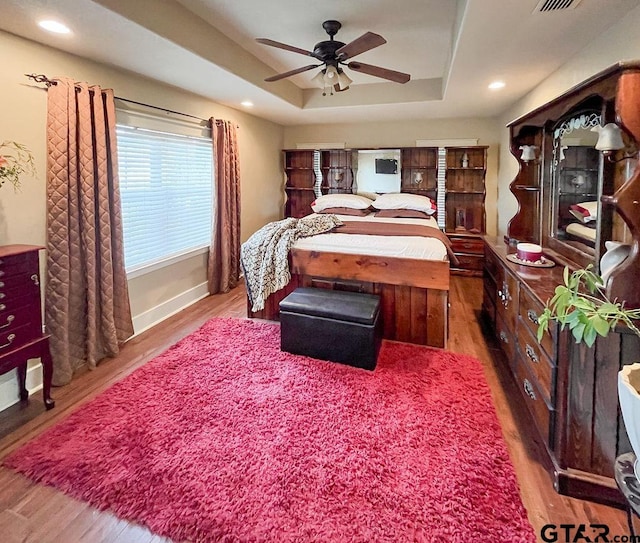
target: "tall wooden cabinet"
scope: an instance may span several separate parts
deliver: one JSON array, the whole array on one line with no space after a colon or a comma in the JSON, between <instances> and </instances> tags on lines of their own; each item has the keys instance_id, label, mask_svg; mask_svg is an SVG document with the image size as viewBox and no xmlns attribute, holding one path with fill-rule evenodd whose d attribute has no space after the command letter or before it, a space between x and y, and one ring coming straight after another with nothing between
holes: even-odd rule
<instances>
[{"instance_id":1,"label":"tall wooden cabinet","mask_svg":"<svg viewBox=\"0 0 640 543\"><path fill-rule=\"evenodd\" d=\"M446 147L445 204L446 214L445 229L460 265L452 268L452 273L481 276L484 262L483 245L481 235L485 233L485 199L486 191L485 187L487 147L476 146L472 147Z\"/></svg>"},{"instance_id":2,"label":"tall wooden cabinet","mask_svg":"<svg viewBox=\"0 0 640 543\"><path fill-rule=\"evenodd\" d=\"M592 349L576 343L568 331L553 330L539 345L535 336L537 321L544 304L553 294L556 285L561 284L564 266L575 269L591 264L597 267L605 244L619 230L637 250L640 243L640 170L636 167L640 136L640 62L617 65L594 76L551 102L511 123L511 150L521 167L510 188L518 200L518 212L510 221L506 239L485 238L485 251L483 314L492 327L520 393L511 400L526 403L533 423L521 428L521 432L536 432L547 449L547 465L556 489L564 494L611 503L624 503L613 478L615 457L630 449L618 403L617 374L623 365L640 360L640 339L621 325L605 338L598 338ZM640 290L636 284L640 273L640 253L632 251L630 256L611 273L607 282L608 295L624 301L630 307L640 307ZM566 235L569 205L582 200L599 201L597 219L594 223L595 243L577 242ZM609 158L589 147L591 127L616 121L622 128L628 148L615 153ZM546 258L557 262L554 268L539 268L515 264L506 258L520 241L540 243ZM535 146L535 159L523 160L523 145Z\"/></svg>"},{"instance_id":3,"label":"tall wooden cabinet","mask_svg":"<svg viewBox=\"0 0 640 543\"><path fill-rule=\"evenodd\" d=\"M320 156L320 169L322 177L320 188L322 194L349 193L353 193L354 176L352 163L353 161L353 151L341 149L339 150L323 150L319 152Z\"/></svg>"},{"instance_id":4,"label":"tall wooden cabinet","mask_svg":"<svg viewBox=\"0 0 640 543\"><path fill-rule=\"evenodd\" d=\"M416 147L414 148L403 148L401 151L401 188L402 192L424 195L436 200L438 191L438 148L424 148Z\"/></svg>"},{"instance_id":5,"label":"tall wooden cabinet","mask_svg":"<svg viewBox=\"0 0 640 543\"><path fill-rule=\"evenodd\" d=\"M286 194L285 211L285 217L292 217L299 218L311 213L311 204L318 194L349 193L353 192L354 175L352 164L352 151L343 149L319 150L306 150L284 150L284 167L286 178L285 190Z\"/></svg>"},{"instance_id":6,"label":"tall wooden cabinet","mask_svg":"<svg viewBox=\"0 0 640 543\"><path fill-rule=\"evenodd\" d=\"M311 150L288 150L284 152L284 167L286 178L285 193L286 191L285 216L298 218L310 214L310 206L316 196L315 192L316 178L314 164L314 157L315 151Z\"/></svg>"},{"instance_id":7,"label":"tall wooden cabinet","mask_svg":"<svg viewBox=\"0 0 640 543\"><path fill-rule=\"evenodd\" d=\"M41 358L43 373L43 395L46 409L52 409L55 404L50 395L53 369L49 345L49 336L43 332L41 308L39 262L39 252L43 247L27 245L9 245L0 247L0 375L17 368L20 400L26 401L29 395L25 385L28 359Z\"/></svg>"}]
</instances>

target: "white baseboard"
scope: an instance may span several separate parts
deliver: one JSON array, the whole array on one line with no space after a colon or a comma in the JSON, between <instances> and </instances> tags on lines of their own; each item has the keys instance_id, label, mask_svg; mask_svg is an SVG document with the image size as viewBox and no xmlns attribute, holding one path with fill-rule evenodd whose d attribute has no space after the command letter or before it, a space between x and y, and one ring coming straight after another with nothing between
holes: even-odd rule
<instances>
[{"instance_id":1,"label":"white baseboard","mask_svg":"<svg viewBox=\"0 0 640 543\"><path fill-rule=\"evenodd\" d=\"M155 325L209 295L207 282L204 282L140 314L133 317L134 335L138 335Z\"/></svg>"},{"instance_id":2,"label":"white baseboard","mask_svg":"<svg viewBox=\"0 0 640 543\"><path fill-rule=\"evenodd\" d=\"M190 289L153 308L133 317L135 335L139 334L196 302L208 296L208 286L206 282ZM0 411L5 409L19 402L19 396L17 376L17 372L14 370L0 376ZM40 362L30 362L27 371L26 385L30 395L42 389L42 367ZM55 388L52 393L55 397Z\"/></svg>"},{"instance_id":3,"label":"white baseboard","mask_svg":"<svg viewBox=\"0 0 640 543\"><path fill-rule=\"evenodd\" d=\"M14 370L2 376L3 378L0 384L0 410L4 410L12 405L19 403L19 395L17 375L17 371ZM28 366L26 380L26 387L31 395L42 389L42 366L40 362L35 363L31 362Z\"/></svg>"}]
</instances>

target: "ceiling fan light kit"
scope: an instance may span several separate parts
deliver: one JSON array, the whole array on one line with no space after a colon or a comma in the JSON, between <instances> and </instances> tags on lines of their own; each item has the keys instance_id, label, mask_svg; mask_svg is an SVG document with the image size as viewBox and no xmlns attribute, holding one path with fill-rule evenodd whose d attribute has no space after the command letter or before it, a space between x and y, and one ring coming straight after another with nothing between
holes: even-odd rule
<instances>
[{"instance_id":1,"label":"ceiling fan light kit","mask_svg":"<svg viewBox=\"0 0 640 543\"><path fill-rule=\"evenodd\" d=\"M310 51L265 38L255 38L258 43L309 56L323 63L309 65L272 76L264 80L268 82L276 81L325 65L312 79L313 83L324 90L322 95L326 95L326 89L330 88L330 94L347 90L353 82L340 66L344 66L356 71L398 83L407 83L410 79L410 74L358 62L345 62L353 57L386 43L385 38L369 31L347 44L333 39L342 25L339 21L329 20L322 24L330 39L317 43L312 51Z\"/></svg>"}]
</instances>

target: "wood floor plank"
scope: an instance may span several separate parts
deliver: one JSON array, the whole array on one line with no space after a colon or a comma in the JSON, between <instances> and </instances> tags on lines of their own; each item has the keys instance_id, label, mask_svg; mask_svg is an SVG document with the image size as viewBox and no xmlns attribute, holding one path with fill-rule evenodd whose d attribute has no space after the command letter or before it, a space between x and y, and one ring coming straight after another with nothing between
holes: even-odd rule
<instances>
[{"instance_id":1,"label":"wood floor plank","mask_svg":"<svg viewBox=\"0 0 640 543\"><path fill-rule=\"evenodd\" d=\"M545 524L570 524L591 523L608 524L611 534L628 534L624 512L613 508L560 495L553 489L550 478L542 462L544 446L541 441L520 429L531 426L527 407L510 399L520 397L505 367L498 347L492 339L484 334L479 319L482 296L482 279L455 275L451 280L449 337L448 350L473 356L481 361L507 446L516 471L523 501L531 523L538 534ZM34 437L198 328L212 317L244 317L246 313L245 289L241 286L228 293L206 298L129 341L116 358L102 361L95 370L82 372L67 386L53 389L52 394L56 401L56 409L45 411L40 394L35 394L27 404L14 406L0 413L0 458ZM79 542L167 543L166 539L151 533L143 527L123 521L106 512L100 512L49 487L32 483L25 478L5 468L0 468L0 537L2 542L74 543Z\"/></svg>"}]
</instances>

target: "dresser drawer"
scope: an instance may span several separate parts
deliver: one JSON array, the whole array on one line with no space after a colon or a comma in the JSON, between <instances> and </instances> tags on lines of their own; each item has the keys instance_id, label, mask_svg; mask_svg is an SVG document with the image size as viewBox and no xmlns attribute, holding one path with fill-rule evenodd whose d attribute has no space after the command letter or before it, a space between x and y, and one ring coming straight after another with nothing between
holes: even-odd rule
<instances>
[{"instance_id":1,"label":"dresser drawer","mask_svg":"<svg viewBox=\"0 0 640 543\"><path fill-rule=\"evenodd\" d=\"M459 253L472 254L482 256L484 255L484 243L481 238L469 237L458 237L454 235L449 235L449 237L454 253Z\"/></svg>"},{"instance_id":2,"label":"dresser drawer","mask_svg":"<svg viewBox=\"0 0 640 543\"><path fill-rule=\"evenodd\" d=\"M501 267L498 270L497 295L496 300L497 314L504 320L505 324L510 330L515 331L518 309L517 311L519 295L518 293L519 283L511 274Z\"/></svg>"},{"instance_id":3,"label":"dresser drawer","mask_svg":"<svg viewBox=\"0 0 640 543\"><path fill-rule=\"evenodd\" d=\"M40 299L39 292L34 292L21 296L14 296L0 300L0 320L6 315L20 310L26 307L31 307L35 312L35 308L38 308L37 313L40 317Z\"/></svg>"},{"instance_id":4,"label":"dresser drawer","mask_svg":"<svg viewBox=\"0 0 640 543\"><path fill-rule=\"evenodd\" d=\"M498 280L497 273L498 275L498 261L496 255L485 244L484 255L484 267L485 275L489 275L493 280L497 282Z\"/></svg>"},{"instance_id":5,"label":"dresser drawer","mask_svg":"<svg viewBox=\"0 0 640 543\"><path fill-rule=\"evenodd\" d=\"M41 329L41 317L39 304L33 304L29 305L23 305L12 311L4 311L0 312L0 332L11 332L20 327L26 325L30 325L36 329Z\"/></svg>"},{"instance_id":6,"label":"dresser drawer","mask_svg":"<svg viewBox=\"0 0 640 543\"><path fill-rule=\"evenodd\" d=\"M37 251L33 251L0 258L0 281L5 278L15 275L24 274L38 273L39 269L39 260Z\"/></svg>"},{"instance_id":7,"label":"dresser drawer","mask_svg":"<svg viewBox=\"0 0 640 543\"><path fill-rule=\"evenodd\" d=\"M546 443L550 445L549 438L551 430L550 425L552 421L552 412L547 405L535 383L535 381L528 372L524 363L517 357L517 361L514 374L514 378L525 403L534 420L536 427Z\"/></svg>"},{"instance_id":8,"label":"dresser drawer","mask_svg":"<svg viewBox=\"0 0 640 543\"><path fill-rule=\"evenodd\" d=\"M33 281L28 276L25 281L19 282L14 282L11 286L7 285L7 281L0 283L4 283L4 287L0 285L0 304L6 304L12 300L25 298L30 299L39 298L40 294L40 286ZM21 278L25 276L17 276Z\"/></svg>"},{"instance_id":9,"label":"dresser drawer","mask_svg":"<svg viewBox=\"0 0 640 543\"><path fill-rule=\"evenodd\" d=\"M536 338L537 337L538 321L539 317L542 313L544 308L543 304L537 299L526 289L522 288L520 291L519 312L521 320ZM557 335L557 323L551 322L549 326L549 333L545 333L541 341L541 345L545 352L550 358L554 358L554 349L555 339Z\"/></svg>"},{"instance_id":10,"label":"dresser drawer","mask_svg":"<svg viewBox=\"0 0 640 543\"><path fill-rule=\"evenodd\" d=\"M496 337L504 353L508 360L510 365L513 365L515 357L515 339L513 335L513 331L506 326L502 318L499 315L496 320Z\"/></svg>"},{"instance_id":11,"label":"dresser drawer","mask_svg":"<svg viewBox=\"0 0 640 543\"><path fill-rule=\"evenodd\" d=\"M455 268L461 269L474 270L480 271L483 270L484 264L484 256L461 254L455 253L459 263Z\"/></svg>"},{"instance_id":12,"label":"dresser drawer","mask_svg":"<svg viewBox=\"0 0 640 543\"><path fill-rule=\"evenodd\" d=\"M555 399L554 388L555 367L551 363L549 359L543 351L530 331L527 327L521 325L518 335L518 345L521 359L536 382L537 387L543 393L545 400L549 405L553 405L552 399Z\"/></svg>"},{"instance_id":13,"label":"dresser drawer","mask_svg":"<svg viewBox=\"0 0 640 543\"><path fill-rule=\"evenodd\" d=\"M0 278L0 291L5 291L9 289L16 289L20 288L25 289L35 289L39 290L40 281L37 272L32 273L23 273Z\"/></svg>"},{"instance_id":14,"label":"dresser drawer","mask_svg":"<svg viewBox=\"0 0 640 543\"><path fill-rule=\"evenodd\" d=\"M22 326L14 328L11 330L0 330L0 357L5 354L41 336L41 330L31 322Z\"/></svg>"}]
</instances>

